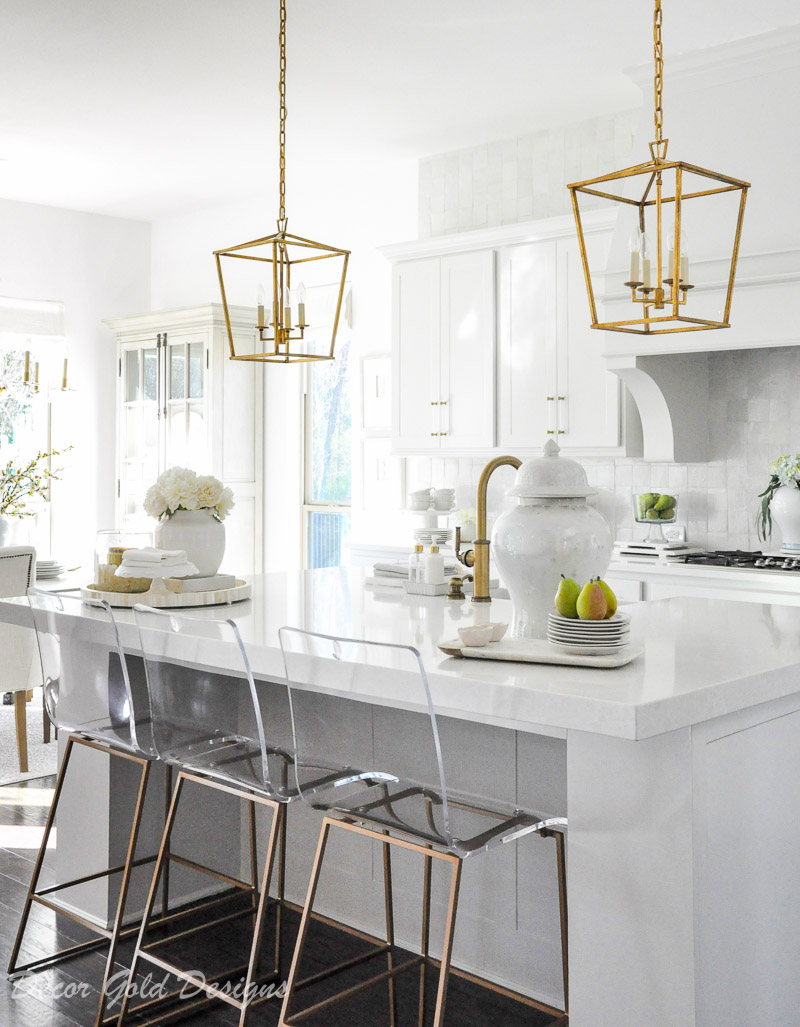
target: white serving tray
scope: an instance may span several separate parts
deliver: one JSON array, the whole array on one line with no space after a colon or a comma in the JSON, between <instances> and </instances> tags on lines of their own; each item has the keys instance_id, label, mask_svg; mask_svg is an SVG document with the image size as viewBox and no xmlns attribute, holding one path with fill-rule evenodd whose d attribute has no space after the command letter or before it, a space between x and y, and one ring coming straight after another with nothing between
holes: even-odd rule
<instances>
[{"instance_id":1,"label":"white serving tray","mask_svg":"<svg viewBox=\"0 0 800 1027\"><path fill-rule=\"evenodd\" d=\"M101 590L93 584L80 589L81 598L105 600L111 607L124 608L131 608L138 603L154 607L196 607L224 605L251 598L252 594L252 586L241 579L236 579L236 587L211 590L206 592L184 593L175 593L160 590L137 593L120 593Z\"/></svg>"},{"instance_id":2,"label":"white serving tray","mask_svg":"<svg viewBox=\"0 0 800 1027\"><path fill-rule=\"evenodd\" d=\"M439 649L449 655L477 659L590 667L611 669L621 667L631 662L644 652L643 647L630 645L614 653L599 655L581 655L564 652L543 639L504 639L498 642L491 642L481 647L465 646L458 640L441 643Z\"/></svg>"}]
</instances>

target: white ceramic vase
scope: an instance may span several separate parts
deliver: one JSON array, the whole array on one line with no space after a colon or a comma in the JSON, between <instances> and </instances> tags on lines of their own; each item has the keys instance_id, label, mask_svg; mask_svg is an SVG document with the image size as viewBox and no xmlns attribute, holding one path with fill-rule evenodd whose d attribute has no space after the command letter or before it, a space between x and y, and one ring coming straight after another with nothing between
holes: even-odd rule
<instances>
[{"instance_id":1,"label":"white ceramic vase","mask_svg":"<svg viewBox=\"0 0 800 1027\"><path fill-rule=\"evenodd\" d=\"M4 515L0 514L0 547L4 547L8 545L11 529L11 522L9 518Z\"/></svg>"},{"instance_id":2,"label":"white ceramic vase","mask_svg":"<svg viewBox=\"0 0 800 1027\"><path fill-rule=\"evenodd\" d=\"M156 543L161 548L171 550L185 550L189 561L195 565L200 576L210 576L216 574L223 559L225 548L225 525L215 518L209 508L191 511L179 510L158 525Z\"/></svg>"},{"instance_id":3,"label":"white ceramic vase","mask_svg":"<svg viewBox=\"0 0 800 1027\"><path fill-rule=\"evenodd\" d=\"M517 497L517 505L497 519L492 534L492 559L512 599L513 613L509 636L515 638L546 638L548 614L554 610L554 600L562 575L583 585L593 577L603 576L609 565L612 547L612 530L602 514L587 504L587 497L597 494L588 484L583 468L574 461L559 457L559 447L551 440L544 446L544 457L523 463L508 495Z\"/></svg>"},{"instance_id":4,"label":"white ceramic vase","mask_svg":"<svg viewBox=\"0 0 800 1027\"><path fill-rule=\"evenodd\" d=\"M782 541L782 552L797 555L800 551L800 489L793 486L782 486L775 491L770 504L770 513L780 529Z\"/></svg>"}]
</instances>

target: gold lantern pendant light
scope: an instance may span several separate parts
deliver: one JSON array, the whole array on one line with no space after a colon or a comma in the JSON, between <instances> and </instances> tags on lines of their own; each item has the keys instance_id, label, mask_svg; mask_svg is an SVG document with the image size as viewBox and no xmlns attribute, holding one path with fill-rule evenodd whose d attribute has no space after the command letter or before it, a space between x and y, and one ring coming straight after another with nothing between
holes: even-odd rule
<instances>
[{"instance_id":1,"label":"gold lantern pendant light","mask_svg":"<svg viewBox=\"0 0 800 1027\"><path fill-rule=\"evenodd\" d=\"M636 166L567 186L571 193L590 308L592 328L640 334L660 334L730 327L729 318L746 198L749 183L681 161L667 160L668 139L663 138L663 61L661 0L655 0L654 27L654 108L655 140L649 144L651 160ZM637 208L630 240L630 270L623 287L630 292L630 301L641 309L631 311L631 317L599 322L579 199L587 195L624 204L624 209ZM723 226L727 212L731 224L735 223L724 304L716 312L716 318L699 317L697 300L693 312L691 294L696 284L691 279L684 223L694 214L695 204L722 203L710 198L726 196L725 205L738 193L738 204L700 214L696 223L706 230L712 225ZM606 293L614 292L613 284L606 286Z\"/></svg>"},{"instance_id":2,"label":"gold lantern pendant light","mask_svg":"<svg viewBox=\"0 0 800 1027\"><path fill-rule=\"evenodd\" d=\"M228 336L231 359L272 363L291 363L334 359L335 342L345 288L349 251L288 233L285 200L286 86L286 1L280 0L280 22L279 45L280 56L279 209L276 233L214 252L219 280ZM255 331L255 346L252 352L236 352L221 258L262 262L271 266L268 273L272 283L272 308L265 305L263 288L259 286ZM303 342L309 325L306 321L305 287L301 282L296 289L292 289L292 268L313 261L341 259L338 291L329 346L321 352L306 351Z\"/></svg>"}]
</instances>

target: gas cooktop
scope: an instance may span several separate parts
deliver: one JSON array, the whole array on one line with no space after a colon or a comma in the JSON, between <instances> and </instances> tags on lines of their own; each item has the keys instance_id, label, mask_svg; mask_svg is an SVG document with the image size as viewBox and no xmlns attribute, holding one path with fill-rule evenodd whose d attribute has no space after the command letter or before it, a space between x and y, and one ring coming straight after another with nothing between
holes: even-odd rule
<instances>
[{"instance_id":1,"label":"gas cooktop","mask_svg":"<svg viewBox=\"0 0 800 1027\"><path fill-rule=\"evenodd\" d=\"M800 572L800 558L777 556L766 556L760 551L755 552L734 550L735 551L716 551L672 556L669 562L706 566L713 566L780 570Z\"/></svg>"}]
</instances>

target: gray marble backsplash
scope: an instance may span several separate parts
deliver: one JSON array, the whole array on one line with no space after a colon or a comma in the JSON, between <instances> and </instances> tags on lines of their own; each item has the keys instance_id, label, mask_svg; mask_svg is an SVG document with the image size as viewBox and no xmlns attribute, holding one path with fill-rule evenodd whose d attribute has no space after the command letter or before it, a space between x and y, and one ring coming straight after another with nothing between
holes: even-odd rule
<instances>
[{"instance_id":1,"label":"gray marble backsplash","mask_svg":"<svg viewBox=\"0 0 800 1027\"><path fill-rule=\"evenodd\" d=\"M597 506L610 521L617 539L630 540L646 531L632 520L632 494L660 488L679 495L678 522L686 524L689 542L715 549L763 549L756 533L755 520L760 501L758 495L769 481L768 464L780 455L800 450L800 348L778 348L717 353L710 356L708 410L709 462L693 464L663 464L628 458L579 458L592 485L598 489ZM408 491L429 485L455 488L458 508L474 507L477 482L484 461L467 458L407 458L406 480ZM490 486L489 509L494 516L500 511L514 471L506 467L496 472Z\"/></svg>"}]
</instances>

